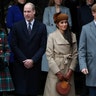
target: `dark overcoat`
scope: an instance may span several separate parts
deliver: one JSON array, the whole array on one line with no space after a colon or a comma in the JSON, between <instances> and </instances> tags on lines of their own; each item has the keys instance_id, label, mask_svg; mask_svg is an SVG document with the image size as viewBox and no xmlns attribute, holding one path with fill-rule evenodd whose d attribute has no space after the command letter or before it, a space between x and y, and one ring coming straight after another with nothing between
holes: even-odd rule
<instances>
[{"instance_id":1,"label":"dark overcoat","mask_svg":"<svg viewBox=\"0 0 96 96\"><path fill-rule=\"evenodd\" d=\"M14 53L15 62L13 68L13 75L14 73L13 80L15 85L16 91L17 93L24 94L30 94L34 95L38 94L39 87L40 81L41 65L42 55L44 54L46 47L47 36L46 27L45 25L35 20L33 26L32 31L30 36L28 33L27 26L25 21L24 20L19 22L15 24L14 24L12 32L12 36L11 45L12 50ZM21 62L27 59L32 59L34 63L34 67L30 69L25 68L23 63Z\"/></svg>"}]
</instances>

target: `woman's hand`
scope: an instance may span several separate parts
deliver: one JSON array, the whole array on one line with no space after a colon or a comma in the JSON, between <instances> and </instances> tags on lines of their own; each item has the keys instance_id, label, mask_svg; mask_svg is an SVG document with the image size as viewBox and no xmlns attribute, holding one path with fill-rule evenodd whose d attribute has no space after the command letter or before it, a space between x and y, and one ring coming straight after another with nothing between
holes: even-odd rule
<instances>
[{"instance_id":1,"label":"woman's hand","mask_svg":"<svg viewBox=\"0 0 96 96\"><path fill-rule=\"evenodd\" d=\"M70 80L73 73L73 70L69 69L67 73L65 74L65 78L66 80Z\"/></svg>"},{"instance_id":2,"label":"woman's hand","mask_svg":"<svg viewBox=\"0 0 96 96\"><path fill-rule=\"evenodd\" d=\"M56 75L60 81L64 80L64 76L60 71L56 73Z\"/></svg>"}]
</instances>

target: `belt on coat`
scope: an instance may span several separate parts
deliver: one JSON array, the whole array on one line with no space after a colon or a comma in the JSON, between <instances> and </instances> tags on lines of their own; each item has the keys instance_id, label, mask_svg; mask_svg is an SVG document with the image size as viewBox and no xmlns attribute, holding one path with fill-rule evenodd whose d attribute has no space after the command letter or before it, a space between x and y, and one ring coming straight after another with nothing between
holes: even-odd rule
<instances>
[{"instance_id":1,"label":"belt on coat","mask_svg":"<svg viewBox=\"0 0 96 96\"><path fill-rule=\"evenodd\" d=\"M68 54L64 55L60 54L55 54L55 58L63 58L61 63L59 67L60 69L64 69L64 65L70 63L68 62L71 58L72 60L72 54Z\"/></svg>"}]
</instances>

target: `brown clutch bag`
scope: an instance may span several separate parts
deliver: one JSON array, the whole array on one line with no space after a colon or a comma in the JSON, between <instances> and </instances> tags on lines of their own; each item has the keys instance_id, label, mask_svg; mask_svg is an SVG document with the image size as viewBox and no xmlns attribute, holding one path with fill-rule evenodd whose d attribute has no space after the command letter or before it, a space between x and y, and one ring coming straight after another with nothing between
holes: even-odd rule
<instances>
[{"instance_id":1,"label":"brown clutch bag","mask_svg":"<svg viewBox=\"0 0 96 96\"><path fill-rule=\"evenodd\" d=\"M57 82L56 86L56 90L60 95L64 95L63 96L68 94L71 88L71 84L67 81L64 80L62 81Z\"/></svg>"}]
</instances>

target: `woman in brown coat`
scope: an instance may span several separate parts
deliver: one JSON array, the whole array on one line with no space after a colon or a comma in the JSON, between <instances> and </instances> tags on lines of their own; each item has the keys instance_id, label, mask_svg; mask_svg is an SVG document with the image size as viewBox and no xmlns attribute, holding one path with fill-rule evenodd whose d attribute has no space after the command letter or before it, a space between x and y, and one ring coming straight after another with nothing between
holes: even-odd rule
<instances>
[{"instance_id":1,"label":"woman in brown coat","mask_svg":"<svg viewBox=\"0 0 96 96\"><path fill-rule=\"evenodd\" d=\"M69 27L68 20L68 15L61 13L56 13L53 18L54 18L54 23L56 24L57 30L55 31L50 34L49 34L48 38L47 45L46 53L49 66L49 70L45 86L44 95L45 96L62 96L56 92L56 83L60 80L66 79L70 81L71 85L71 89L68 95L66 96L75 96L74 79L73 75L74 73L75 68L77 61L77 47L76 38L75 34L71 32Z\"/></svg>"}]
</instances>

